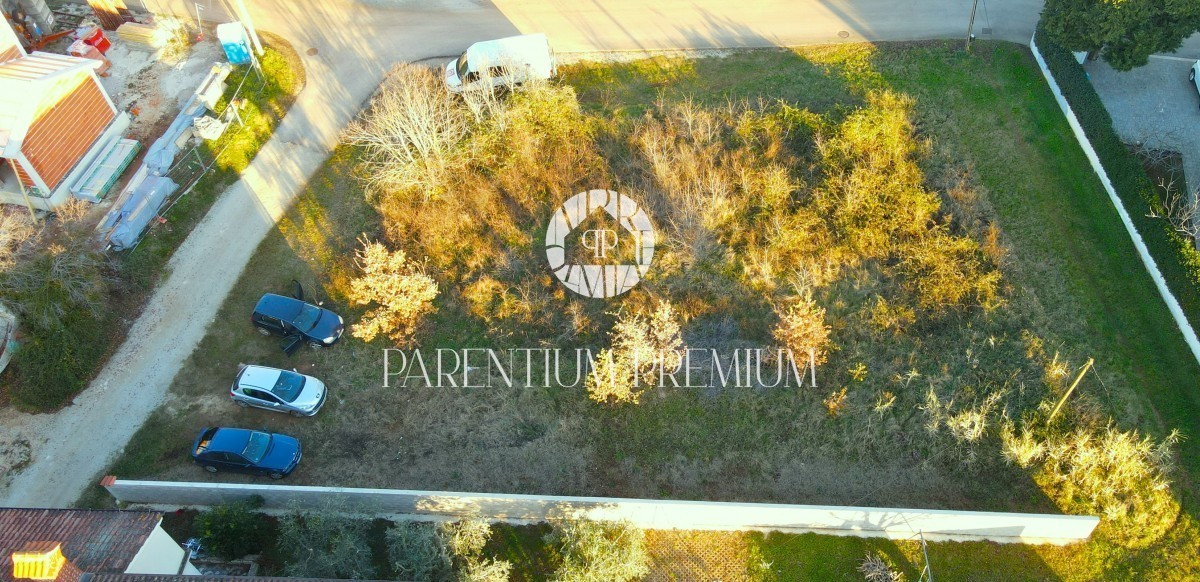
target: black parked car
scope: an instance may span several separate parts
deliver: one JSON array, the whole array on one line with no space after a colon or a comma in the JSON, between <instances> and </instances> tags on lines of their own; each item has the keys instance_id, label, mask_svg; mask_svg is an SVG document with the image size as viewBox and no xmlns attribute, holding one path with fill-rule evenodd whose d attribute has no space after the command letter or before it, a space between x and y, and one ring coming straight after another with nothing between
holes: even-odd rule
<instances>
[{"instance_id":1,"label":"black parked car","mask_svg":"<svg viewBox=\"0 0 1200 582\"><path fill-rule=\"evenodd\" d=\"M294 298L268 293L261 298L255 307L252 316L252 322L261 334L268 335L294 336L302 339L314 348L331 346L339 340L344 330L344 323L342 318L331 311Z\"/></svg>"},{"instance_id":2,"label":"black parked car","mask_svg":"<svg viewBox=\"0 0 1200 582\"><path fill-rule=\"evenodd\" d=\"M286 435L234 428L214 427L203 429L193 444L192 455L194 461L209 472L228 471L265 475L278 480L291 473L301 460L301 447L298 440Z\"/></svg>"}]
</instances>

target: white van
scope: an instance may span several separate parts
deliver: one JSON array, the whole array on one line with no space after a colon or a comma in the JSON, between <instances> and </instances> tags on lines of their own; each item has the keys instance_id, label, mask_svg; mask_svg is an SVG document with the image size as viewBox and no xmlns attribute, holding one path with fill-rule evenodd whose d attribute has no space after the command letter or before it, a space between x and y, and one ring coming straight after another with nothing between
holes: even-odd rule
<instances>
[{"instance_id":1,"label":"white van","mask_svg":"<svg viewBox=\"0 0 1200 582\"><path fill-rule=\"evenodd\" d=\"M471 45L462 55L448 63L445 68L445 82L449 91L456 93L489 87L496 87L536 80L550 79L556 72L556 62L545 34L540 33L479 42Z\"/></svg>"}]
</instances>

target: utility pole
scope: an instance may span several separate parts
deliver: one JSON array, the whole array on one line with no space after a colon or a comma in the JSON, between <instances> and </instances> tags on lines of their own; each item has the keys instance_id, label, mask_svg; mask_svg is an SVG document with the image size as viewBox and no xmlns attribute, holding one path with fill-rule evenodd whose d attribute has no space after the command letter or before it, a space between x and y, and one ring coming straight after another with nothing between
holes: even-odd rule
<instances>
[{"instance_id":1,"label":"utility pole","mask_svg":"<svg viewBox=\"0 0 1200 582\"><path fill-rule=\"evenodd\" d=\"M973 24L975 17L978 4L978 0L973 0L973 5L970 14L967 31L966 42L966 50L970 50L973 37Z\"/></svg>"},{"instance_id":2,"label":"utility pole","mask_svg":"<svg viewBox=\"0 0 1200 582\"><path fill-rule=\"evenodd\" d=\"M256 54L262 56L263 50L258 34L243 0L236 0L236 3L240 18L248 33L255 50Z\"/></svg>"}]
</instances>

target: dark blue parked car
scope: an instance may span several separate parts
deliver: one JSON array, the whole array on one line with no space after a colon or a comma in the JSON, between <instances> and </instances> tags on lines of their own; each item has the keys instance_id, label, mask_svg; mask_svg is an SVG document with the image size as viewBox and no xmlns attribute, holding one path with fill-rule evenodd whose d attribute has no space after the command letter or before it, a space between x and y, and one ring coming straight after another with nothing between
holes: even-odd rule
<instances>
[{"instance_id":1,"label":"dark blue parked car","mask_svg":"<svg viewBox=\"0 0 1200 582\"><path fill-rule=\"evenodd\" d=\"M341 317L331 311L295 298L268 293L263 295L255 307L252 316L252 322L262 335L272 335L291 336L300 338L314 348L331 346L338 341L344 329L344 323Z\"/></svg>"},{"instance_id":2,"label":"dark blue parked car","mask_svg":"<svg viewBox=\"0 0 1200 582\"><path fill-rule=\"evenodd\" d=\"M278 479L290 474L301 460L301 447L298 439L285 435L235 428L213 427L203 429L193 444L192 455L197 464L210 472L226 471L265 475Z\"/></svg>"}]
</instances>

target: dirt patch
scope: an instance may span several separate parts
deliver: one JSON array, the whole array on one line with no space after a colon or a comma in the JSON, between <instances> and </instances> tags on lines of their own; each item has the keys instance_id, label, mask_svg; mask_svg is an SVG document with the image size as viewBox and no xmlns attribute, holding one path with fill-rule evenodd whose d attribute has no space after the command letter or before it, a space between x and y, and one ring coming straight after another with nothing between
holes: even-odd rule
<instances>
[{"instance_id":1,"label":"dirt patch","mask_svg":"<svg viewBox=\"0 0 1200 582\"><path fill-rule=\"evenodd\" d=\"M129 132L130 137L146 142L158 137L209 71L213 63L223 60L222 50L213 33L179 54L156 58L156 53L149 52L115 38L107 56L113 62L108 76L101 81L119 109L129 111L134 116Z\"/></svg>"},{"instance_id":2,"label":"dirt patch","mask_svg":"<svg viewBox=\"0 0 1200 582\"><path fill-rule=\"evenodd\" d=\"M31 446L28 440L22 437L20 433L0 438L0 484L6 484L11 475L17 473L32 461Z\"/></svg>"}]
</instances>

